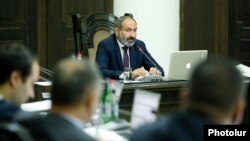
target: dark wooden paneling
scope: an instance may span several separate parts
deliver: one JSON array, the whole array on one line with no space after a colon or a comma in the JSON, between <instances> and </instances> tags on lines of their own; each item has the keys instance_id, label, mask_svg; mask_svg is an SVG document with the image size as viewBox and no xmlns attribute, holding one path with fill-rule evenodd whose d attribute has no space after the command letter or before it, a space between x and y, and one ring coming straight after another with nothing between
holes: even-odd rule
<instances>
[{"instance_id":1,"label":"dark wooden paneling","mask_svg":"<svg viewBox=\"0 0 250 141\"><path fill-rule=\"evenodd\" d=\"M23 43L28 47L34 52L37 53L37 40L36 35L37 31L36 22L36 1L30 0L21 0L23 1L17 0L13 0L7 1L1 0L0 3L1 7L0 14L0 43L4 43L13 42Z\"/></svg>"},{"instance_id":2,"label":"dark wooden paneling","mask_svg":"<svg viewBox=\"0 0 250 141\"><path fill-rule=\"evenodd\" d=\"M48 68L52 69L56 62L60 59L64 57L69 56L74 52L74 47L72 23L71 16L74 13L80 13L84 21L88 16L89 16L95 13L102 12L113 12L113 1L111 0L59 0L55 0L53 1L47 1L47 5L46 3L47 9L47 39L48 53L47 51L48 57Z\"/></svg>"},{"instance_id":3,"label":"dark wooden paneling","mask_svg":"<svg viewBox=\"0 0 250 141\"><path fill-rule=\"evenodd\" d=\"M37 44L38 50L39 61L41 66L47 68L48 60L48 56L47 51L48 53L47 38L47 5L47 1L43 0L41 1L37 1L37 36L38 40Z\"/></svg>"},{"instance_id":4,"label":"dark wooden paneling","mask_svg":"<svg viewBox=\"0 0 250 141\"><path fill-rule=\"evenodd\" d=\"M209 54L210 55L214 55L227 56L228 41L227 34L227 0L219 0L221 1L213 0L180 0L180 22L181 20L180 29L180 50L190 50L207 49Z\"/></svg>"},{"instance_id":5,"label":"dark wooden paneling","mask_svg":"<svg viewBox=\"0 0 250 141\"><path fill-rule=\"evenodd\" d=\"M47 15L46 13L47 19L47 39L48 53L47 51L48 57L48 68L53 68L53 67L58 60L63 57L66 56L65 51L65 34L63 28L64 27L65 27L64 23L62 21L62 1L60 0L52 0L54 1L48 0L47 3Z\"/></svg>"},{"instance_id":6,"label":"dark wooden paneling","mask_svg":"<svg viewBox=\"0 0 250 141\"><path fill-rule=\"evenodd\" d=\"M81 14L84 20L91 15L95 13L102 12L113 13L113 0L46 0L38 1L34 0L0 0L0 43L12 42L16 42L23 43L34 52L38 54L39 59L41 67L52 69L55 64L58 60L62 58L70 55L74 51L72 23L71 16L73 13L77 13Z\"/></svg>"},{"instance_id":7,"label":"dark wooden paneling","mask_svg":"<svg viewBox=\"0 0 250 141\"><path fill-rule=\"evenodd\" d=\"M214 53L217 57L218 56L228 57L228 1L226 0L215 0L215 22L215 42Z\"/></svg>"},{"instance_id":8,"label":"dark wooden paneling","mask_svg":"<svg viewBox=\"0 0 250 141\"><path fill-rule=\"evenodd\" d=\"M229 0L229 54L231 57L236 59L241 63L245 65L250 66L250 11L249 13L250 4L249 0Z\"/></svg>"}]
</instances>

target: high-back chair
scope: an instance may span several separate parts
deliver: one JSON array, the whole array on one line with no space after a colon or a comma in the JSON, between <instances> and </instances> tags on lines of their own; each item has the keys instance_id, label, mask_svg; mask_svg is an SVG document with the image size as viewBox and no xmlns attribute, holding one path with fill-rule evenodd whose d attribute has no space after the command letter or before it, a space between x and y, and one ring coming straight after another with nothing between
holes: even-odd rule
<instances>
[{"instance_id":1,"label":"high-back chair","mask_svg":"<svg viewBox=\"0 0 250 141\"><path fill-rule=\"evenodd\" d=\"M97 47L100 41L106 38L112 34L114 33L115 27L115 22L117 19L117 17L111 14L107 13L97 13L90 15L83 24L84 25L85 33L83 33L83 39L84 47L85 45L88 49L89 60L94 63L95 61Z\"/></svg>"}]
</instances>

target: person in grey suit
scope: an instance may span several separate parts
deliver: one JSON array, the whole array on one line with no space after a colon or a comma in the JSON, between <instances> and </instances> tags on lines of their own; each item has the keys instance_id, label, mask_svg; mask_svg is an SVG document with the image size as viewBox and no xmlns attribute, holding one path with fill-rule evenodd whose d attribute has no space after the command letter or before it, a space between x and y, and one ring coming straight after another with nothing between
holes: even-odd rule
<instances>
[{"instance_id":1,"label":"person in grey suit","mask_svg":"<svg viewBox=\"0 0 250 141\"><path fill-rule=\"evenodd\" d=\"M183 91L182 97L183 103L183 110L179 112L173 113L165 117L161 117L158 121L142 126L134 132L131 138L131 141L201 141L205 135L202 133L206 133L204 127L205 124L241 124L243 119L244 112L245 106L245 95L246 85L243 80L243 76L241 74L228 60L218 59L210 59L198 65L195 69L189 81L187 91Z\"/></svg>"},{"instance_id":2,"label":"person in grey suit","mask_svg":"<svg viewBox=\"0 0 250 141\"><path fill-rule=\"evenodd\" d=\"M23 44L15 43L8 43L4 44L1 44L0 49L0 67L1 65L0 73L0 122L15 122L27 118L32 117L36 113L26 112L20 109L20 104L27 102L30 98L34 98L35 94L34 95L34 90L33 83L39 79L39 64L37 59L34 54L29 51Z\"/></svg>"},{"instance_id":3,"label":"person in grey suit","mask_svg":"<svg viewBox=\"0 0 250 141\"><path fill-rule=\"evenodd\" d=\"M86 60L71 60L70 57L59 62L55 69L52 84L53 82L51 93L52 106L50 111L45 117L41 118L37 118L27 121L21 123L28 128L33 136L37 141L85 141L89 141L96 140L84 132L84 128L86 123L90 120L98 104L100 93L101 95L101 77L100 73L97 68Z\"/></svg>"}]
</instances>

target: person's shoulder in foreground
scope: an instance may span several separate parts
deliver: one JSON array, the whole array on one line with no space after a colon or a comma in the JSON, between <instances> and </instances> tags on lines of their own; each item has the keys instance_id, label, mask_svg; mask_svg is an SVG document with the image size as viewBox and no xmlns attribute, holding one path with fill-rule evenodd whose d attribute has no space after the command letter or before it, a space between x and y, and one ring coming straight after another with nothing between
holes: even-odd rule
<instances>
[{"instance_id":1,"label":"person's shoulder in foreground","mask_svg":"<svg viewBox=\"0 0 250 141\"><path fill-rule=\"evenodd\" d=\"M201 118L199 114L190 112L181 112L179 113L172 113L171 115L165 116L160 117L157 121L143 125L134 131L133 134L130 139L132 141L167 141L165 140L174 141L198 141L202 138L203 130L202 132L203 127L203 123L211 123L211 121L210 120L205 118Z\"/></svg>"},{"instance_id":2,"label":"person's shoulder in foreground","mask_svg":"<svg viewBox=\"0 0 250 141\"><path fill-rule=\"evenodd\" d=\"M135 131L131 138L132 141L139 141L141 140L146 141L152 140L156 141L161 140L165 140L196 141L203 140L203 124L240 124L243 118L245 106L245 93L246 85L243 80L243 77L239 71L227 60L220 58L209 58L207 61L203 62L196 67L191 76L188 82L188 86L182 94L183 103L181 103L183 106L183 110L178 112L174 114L169 113L167 117L150 124L144 125Z\"/></svg>"},{"instance_id":3,"label":"person's shoulder in foreground","mask_svg":"<svg viewBox=\"0 0 250 141\"><path fill-rule=\"evenodd\" d=\"M50 113L49 114L43 117L41 117L33 118L29 120L25 120L21 122L20 123L26 127L29 130L36 141L70 141L68 140L80 141L84 140L91 141L95 141L95 139L91 137L82 130L84 129L79 128L73 124L66 118L62 115L58 114ZM82 126L82 123L79 123L79 126Z\"/></svg>"},{"instance_id":4,"label":"person's shoulder in foreground","mask_svg":"<svg viewBox=\"0 0 250 141\"><path fill-rule=\"evenodd\" d=\"M22 122L30 131L36 140L57 141L67 141L72 140L76 141L89 140L95 140L91 136L87 135L83 130L86 123L88 123L96 109L101 89L101 78L100 73L96 67L87 60L74 60L67 58L60 61L56 66L52 82L51 96L52 106L47 116L30 121Z\"/></svg>"}]
</instances>

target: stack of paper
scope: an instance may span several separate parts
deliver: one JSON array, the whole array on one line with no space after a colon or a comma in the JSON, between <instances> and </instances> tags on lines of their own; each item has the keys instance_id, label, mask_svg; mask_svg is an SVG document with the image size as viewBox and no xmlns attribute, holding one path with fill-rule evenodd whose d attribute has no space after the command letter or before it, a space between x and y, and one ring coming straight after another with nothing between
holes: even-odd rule
<instances>
[{"instance_id":1,"label":"stack of paper","mask_svg":"<svg viewBox=\"0 0 250 141\"><path fill-rule=\"evenodd\" d=\"M236 67L242 74L244 76L249 78L250 76L250 67L246 66L242 64L237 65Z\"/></svg>"}]
</instances>

